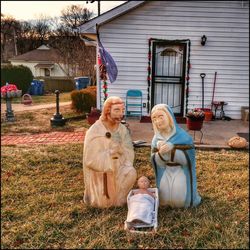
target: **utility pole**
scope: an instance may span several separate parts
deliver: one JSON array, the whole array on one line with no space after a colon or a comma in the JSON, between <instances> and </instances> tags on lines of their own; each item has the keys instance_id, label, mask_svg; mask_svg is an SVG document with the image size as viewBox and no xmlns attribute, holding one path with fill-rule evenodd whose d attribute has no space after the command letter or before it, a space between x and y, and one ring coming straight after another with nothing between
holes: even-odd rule
<instances>
[{"instance_id":1,"label":"utility pole","mask_svg":"<svg viewBox=\"0 0 250 250\"><path fill-rule=\"evenodd\" d=\"M15 50L15 56L17 56L17 48L16 39L16 35L15 28L13 28L14 44Z\"/></svg>"},{"instance_id":2,"label":"utility pole","mask_svg":"<svg viewBox=\"0 0 250 250\"><path fill-rule=\"evenodd\" d=\"M98 1L98 16L100 16L100 2L102 1L98 0L97 3ZM95 1L96 0L91 0L90 3L94 3ZM87 5L89 1L86 1Z\"/></svg>"}]
</instances>

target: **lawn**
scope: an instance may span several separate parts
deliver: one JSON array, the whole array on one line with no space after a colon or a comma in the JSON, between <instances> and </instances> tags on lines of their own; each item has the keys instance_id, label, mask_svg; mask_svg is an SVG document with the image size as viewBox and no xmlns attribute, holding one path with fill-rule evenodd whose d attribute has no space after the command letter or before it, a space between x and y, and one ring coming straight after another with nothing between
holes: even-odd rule
<instances>
[{"instance_id":1,"label":"lawn","mask_svg":"<svg viewBox=\"0 0 250 250\"><path fill-rule=\"evenodd\" d=\"M159 208L158 224L158 232L147 235L135 235L125 232L123 227L127 214L127 207L103 209L98 209L85 206L83 202L83 193L84 189L82 165L82 144L68 144L64 145L15 146L3 146L1 161L1 207L1 248L16 249L47 249L122 248L129 249L133 248L150 249L183 248L245 249L249 249L249 226L248 222L249 216L249 181L248 152L244 151L197 151L197 174L198 190L202 197L202 202L197 208L181 209L174 209L163 207ZM155 186L154 174L149 159L151 153L148 147L136 148L135 167L139 175L143 174L149 177L153 186Z\"/></svg>"},{"instance_id":2,"label":"lawn","mask_svg":"<svg viewBox=\"0 0 250 250\"><path fill-rule=\"evenodd\" d=\"M86 119L72 120L70 122L66 122L66 125L62 127L51 127L50 120L56 112L56 108L45 108L47 109L42 109L25 112L19 112L15 113L15 117L16 121L14 122L8 122L4 121L5 112L1 114L2 118L1 127L1 135L14 134L28 134L41 133L57 131L82 131L91 126L87 123ZM65 119L70 118L76 118L83 115L78 113L71 109L70 105L68 106L64 106L60 107L60 112Z\"/></svg>"},{"instance_id":3,"label":"lawn","mask_svg":"<svg viewBox=\"0 0 250 250\"><path fill-rule=\"evenodd\" d=\"M55 103L56 101L56 95L54 93L50 93L41 96L37 95L33 95L31 96L32 98L33 104L40 104ZM70 92L66 92L64 93L60 93L59 98L60 102L66 102L71 101ZM21 103L21 98L13 98L12 101L12 103Z\"/></svg>"}]
</instances>

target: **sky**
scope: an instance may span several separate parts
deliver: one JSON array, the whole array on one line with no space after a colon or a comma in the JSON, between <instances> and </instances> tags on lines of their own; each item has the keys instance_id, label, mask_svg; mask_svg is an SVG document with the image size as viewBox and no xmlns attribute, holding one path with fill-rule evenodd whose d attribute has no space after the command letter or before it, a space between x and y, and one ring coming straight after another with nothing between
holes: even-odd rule
<instances>
[{"instance_id":1,"label":"sky","mask_svg":"<svg viewBox=\"0 0 250 250\"><path fill-rule=\"evenodd\" d=\"M91 11L93 11L95 17L97 14L97 0L92 4L89 0L87 5L86 1L1 1L1 13L5 15L9 15L20 21L24 21L33 20L38 18L42 15L48 17L56 17L60 16L61 10L68 6L73 4L78 5L83 5ZM100 7L101 11L101 14L127 1L101 1Z\"/></svg>"}]
</instances>

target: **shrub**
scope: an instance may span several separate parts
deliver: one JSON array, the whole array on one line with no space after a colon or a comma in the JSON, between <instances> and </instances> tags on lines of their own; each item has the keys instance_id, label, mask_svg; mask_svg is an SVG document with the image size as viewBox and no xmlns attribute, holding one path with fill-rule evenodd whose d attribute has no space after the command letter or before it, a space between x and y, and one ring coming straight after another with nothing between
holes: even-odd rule
<instances>
[{"instance_id":1,"label":"shrub","mask_svg":"<svg viewBox=\"0 0 250 250\"><path fill-rule=\"evenodd\" d=\"M18 89L21 89L23 94L27 92L33 79L33 75L31 71L28 67L21 65L16 66L10 65L6 65L8 66L3 66L1 69L1 86L3 86L7 83L5 82L11 83L16 85Z\"/></svg>"},{"instance_id":2,"label":"shrub","mask_svg":"<svg viewBox=\"0 0 250 250\"><path fill-rule=\"evenodd\" d=\"M90 112L92 107L96 107L96 86L89 86L89 87L79 90L74 90L71 92L72 108L79 112L89 113Z\"/></svg>"}]
</instances>

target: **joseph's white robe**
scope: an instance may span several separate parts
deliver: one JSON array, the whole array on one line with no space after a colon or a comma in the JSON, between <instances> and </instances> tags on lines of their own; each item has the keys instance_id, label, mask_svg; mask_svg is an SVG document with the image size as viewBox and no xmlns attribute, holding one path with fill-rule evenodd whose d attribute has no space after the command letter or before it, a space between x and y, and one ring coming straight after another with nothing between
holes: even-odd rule
<instances>
[{"instance_id":1,"label":"joseph's white robe","mask_svg":"<svg viewBox=\"0 0 250 250\"><path fill-rule=\"evenodd\" d=\"M131 190L136 180L136 171L133 166L134 156L134 151L130 135L126 127L122 124L120 124L116 132L111 133L104 126L101 120L98 120L90 127L85 136L83 154L83 166L85 190L84 191L84 202L89 205L95 207L100 207L121 206L125 204L128 192ZM119 158L112 157L110 153L111 146L113 142L120 143L123 150L123 154L119 156ZM107 133L108 133L112 134L109 138Z\"/></svg>"}]
</instances>

